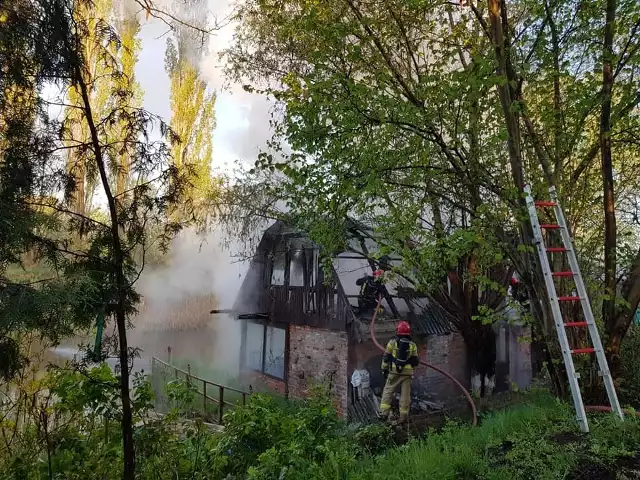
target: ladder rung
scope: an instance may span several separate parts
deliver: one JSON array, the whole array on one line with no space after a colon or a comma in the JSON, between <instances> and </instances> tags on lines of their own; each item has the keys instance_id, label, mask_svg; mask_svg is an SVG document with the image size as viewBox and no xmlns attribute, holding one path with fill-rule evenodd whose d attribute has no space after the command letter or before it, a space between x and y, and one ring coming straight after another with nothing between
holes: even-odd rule
<instances>
[{"instance_id":1,"label":"ladder rung","mask_svg":"<svg viewBox=\"0 0 640 480\"><path fill-rule=\"evenodd\" d=\"M540 228L545 229L557 229L561 228L560 225L556 224L542 224L541 223Z\"/></svg>"},{"instance_id":2,"label":"ladder rung","mask_svg":"<svg viewBox=\"0 0 640 480\"><path fill-rule=\"evenodd\" d=\"M561 272L552 272L552 276L555 277L570 277L574 275L574 273L570 271L565 271Z\"/></svg>"},{"instance_id":3,"label":"ladder rung","mask_svg":"<svg viewBox=\"0 0 640 480\"><path fill-rule=\"evenodd\" d=\"M568 322L563 325L566 327L584 327L588 325L589 324L585 321L580 321L582 322Z\"/></svg>"},{"instance_id":4,"label":"ladder rung","mask_svg":"<svg viewBox=\"0 0 640 480\"><path fill-rule=\"evenodd\" d=\"M536 201L534 202L537 207L552 207L556 206L556 202L552 201Z\"/></svg>"},{"instance_id":5,"label":"ladder rung","mask_svg":"<svg viewBox=\"0 0 640 480\"><path fill-rule=\"evenodd\" d=\"M558 296L558 301L576 301L580 300L580 297L578 296L560 296L559 298Z\"/></svg>"},{"instance_id":6,"label":"ladder rung","mask_svg":"<svg viewBox=\"0 0 640 480\"><path fill-rule=\"evenodd\" d=\"M546 250L547 252L552 253L562 253L567 251L568 250L564 247L548 247Z\"/></svg>"},{"instance_id":7,"label":"ladder rung","mask_svg":"<svg viewBox=\"0 0 640 480\"><path fill-rule=\"evenodd\" d=\"M571 350L571 353L574 354L582 354L593 353L595 352L595 348L591 347L587 348L584 348Z\"/></svg>"}]
</instances>

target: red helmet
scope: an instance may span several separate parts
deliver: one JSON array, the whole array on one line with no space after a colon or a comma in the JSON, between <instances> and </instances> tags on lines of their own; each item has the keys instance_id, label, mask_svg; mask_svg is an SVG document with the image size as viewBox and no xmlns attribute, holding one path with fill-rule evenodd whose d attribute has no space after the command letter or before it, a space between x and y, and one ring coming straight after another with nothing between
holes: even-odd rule
<instances>
[{"instance_id":1,"label":"red helmet","mask_svg":"<svg viewBox=\"0 0 640 480\"><path fill-rule=\"evenodd\" d=\"M517 285L520 282L514 277L512 277L510 281L510 284L513 286Z\"/></svg>"},{"instance_id":2,"label":"red helmet","mask_svg":"<svg viewBox=\"0 0 640 480\"><path fill-rule=\"evenodd\" d=\"M410 335L411 333L411 328L408 322L404 321L400 321L396 326L396 334L399 335Z\"/></svg>"}]
</instances>

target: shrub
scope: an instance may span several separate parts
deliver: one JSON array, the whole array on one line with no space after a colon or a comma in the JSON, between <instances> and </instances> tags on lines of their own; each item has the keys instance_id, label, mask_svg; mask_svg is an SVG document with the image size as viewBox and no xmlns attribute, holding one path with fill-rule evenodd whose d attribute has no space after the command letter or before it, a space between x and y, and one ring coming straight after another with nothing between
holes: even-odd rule
<instances>
[{"instance_id":1,"label":"shrub","mask_svg":"<svg viewBox=\"0 0 640 480\"><path fill-rule=\"evenodd\" d=\"M387 424L371 424L362 427L355 432L354 439L362 451L366 454L374 456L384 452L395 445L393 438L394 438L392 429Z\"/></svg>"},{"instance_id":2,"label":"shrub","mask_svg":"<svg viewBox=\"0 0 640 480\"><path fill-rule=\"evenodd\" d=\"M216 447L217 452L221 455L227 455L226 465L220 473L223 476L229 474L242 476L246 471L249 479L264 479L273 478L290 479L308 477L310 472L326 461L337 462L343 465L354 461L356 453L356 446L346 438L344 425L339 419L326 393L317 392L308 399L286 403L274 397L263 394L254 394L247 406L234 409L225 416L225 430Z\"/></svg>"}]
</instances>

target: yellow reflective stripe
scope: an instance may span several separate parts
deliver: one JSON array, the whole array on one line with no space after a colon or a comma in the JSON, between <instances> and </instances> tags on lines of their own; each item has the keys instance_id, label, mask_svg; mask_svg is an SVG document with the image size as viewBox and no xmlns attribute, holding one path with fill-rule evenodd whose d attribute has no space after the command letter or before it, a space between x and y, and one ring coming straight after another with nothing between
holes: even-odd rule
<instances>
[{"instance_id":1,"label":"yellow reflective stripe","mask_svg":"<svg viewBox=\"0 0 640 480\"><path fill-rule=\"evenodd\" d=\"M399 409L400 414L407 414L409 413L409 409Z\"/></svg>"},{"instance_id":2,"label":"yellow reflective stripe","mask_svg":"<svg viewBox=\"0 0 640 480\"><path fill-rule=\"evenodd\" d=\"M397 342L394 340L390 340L387 345L386 348L386 353L389 353L394 356L397 350Z\"/></svg>"},{"instance_id":3,"label":"yellow reflective stripe","mask_svg":"<svg viewBox=\"0 0 640 480\"><path fill-rule=\"evenodd\" d=\"M380 408L383 412L385 410L389 410L391 409L391 405L390 404L382 403L380 404Z\"/></svg>"}]
</instances>

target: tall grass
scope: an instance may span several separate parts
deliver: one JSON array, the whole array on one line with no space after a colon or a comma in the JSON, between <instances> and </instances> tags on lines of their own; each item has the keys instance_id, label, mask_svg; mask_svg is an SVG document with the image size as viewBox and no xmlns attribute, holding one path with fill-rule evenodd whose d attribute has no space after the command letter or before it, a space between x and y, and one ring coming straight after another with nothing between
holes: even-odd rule
<instances>
[{"instance_id":1,"label":"tall grass","mask_svg":"<svg viewBox=\"0 0 640 480\"><path fill-rule=\"evenodd\" d=\"M582 462L590 462L611 466L616 458L633 454L640 448L640 421L630 417L621 422L611 415L602 415L591 417L591 433L587 436L580 435L570 407L556 400L546 393L537 392L531 396L528 403L486 416L477 428L458 424L450 424L439 433L431 432L424 439L413 441L402 447L389 451L386 455L361 463L345 476L350 479L385 480L422 478L437 480L485 479L490 480L543 479L563 479ZM568 441L556 439L559 434L568 435Z\"/></svg>"}]
</instances>

